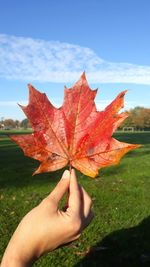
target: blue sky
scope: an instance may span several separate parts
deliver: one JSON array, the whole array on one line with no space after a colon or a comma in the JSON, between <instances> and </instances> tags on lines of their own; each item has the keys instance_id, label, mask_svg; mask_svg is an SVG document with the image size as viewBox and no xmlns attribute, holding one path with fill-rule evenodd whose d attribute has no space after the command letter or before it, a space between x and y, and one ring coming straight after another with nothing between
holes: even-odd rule
<instances>
[{"instance_id":1,"label":"blue sky","mask_svg":"<svg viewBox=\"0 0 150 267\"><path fill-rule=\"evenodd\" d=\"M0 117L18 119L22 119L25 117L22 111L17 105L17 103L26 104L28 99L27 83L31 83L41 91L46 93L51 101L58 106L62 104L63 98L63 89L64 85L71 86L80 76L85 69L89 83L92 88L99 88L96 102L98 109L103 109L121 90L128 89L127 95L125 99L125 108L128 109L137 106L141 106L150 107L150 2L149 0L78 0L54 0L28 0L24 1L16 0L0 0Z\"/></svg>"}]
</instances>

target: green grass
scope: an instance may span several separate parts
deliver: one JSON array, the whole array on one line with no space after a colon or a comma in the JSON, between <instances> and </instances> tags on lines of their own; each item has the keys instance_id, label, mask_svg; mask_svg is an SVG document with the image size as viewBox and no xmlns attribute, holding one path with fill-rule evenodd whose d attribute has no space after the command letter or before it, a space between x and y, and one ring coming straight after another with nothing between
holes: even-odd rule
<instances>
[{"instance_id":1,"label":"green grass","mask_svg":"<svg viewBox=\"0 0 150 267\"><path fill-rule=\"evenodd\" d=\"M89 227L84 232L79 240L66 247L57 250L41 258L35 265L43 267L48 266L54 267L58 266L67 267L79 266L86 267L133 267L150 266L150 168L150 133L118 133L114 136L119 140L127 142L143 144L142 147L127 154L121 161L119 165L101 170L99 176L94 180L85 176L78 172L77 174L79 181L89 193L92 197L95 214L95 218ZM2 132L0 135L0 255L2 256L7 243L20 220L26 213L41 201L54 187L62 174L63 170L52 173L43 174L32 177L32 174L38 165L38 162L24 156L21 150Z\"/></svg>"}]
</instances>

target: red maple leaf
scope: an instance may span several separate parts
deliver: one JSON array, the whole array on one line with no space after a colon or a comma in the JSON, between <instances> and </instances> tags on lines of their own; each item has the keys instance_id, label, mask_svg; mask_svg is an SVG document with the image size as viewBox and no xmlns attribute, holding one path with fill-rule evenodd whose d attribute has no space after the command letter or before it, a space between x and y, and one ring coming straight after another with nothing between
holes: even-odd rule
<instances>
[{"instance_id":1,"label":"red maple leaf","mask_svg":"<svg viewBox=\"0 0 150 267\"><path fill-rule=\"evenodd\" d=\"M29 104L26 106L20 106L28 118L33 128L33 133L22 135L14 135L10 137L23 149L25 155L33 158L41 162L40 166L33 174L58 170L69 164L86 175L93 177L97 175L100 168L116 164L120 161L121 157L129 151L139 146L118 141L112 137L113 133L117 129L127 116L126 113L117 114L124 105L124 96L126 91L121 92L111 104L103 111L98 112L94 101L97 91L98 90L91 90L88 84L84 72L78 82L74 84L72 88L69 89L65 88L64 101L62 107L56 109L50 102L45 94L41 93L31 85L29 85Z\"/></svg>"}]
</instances>

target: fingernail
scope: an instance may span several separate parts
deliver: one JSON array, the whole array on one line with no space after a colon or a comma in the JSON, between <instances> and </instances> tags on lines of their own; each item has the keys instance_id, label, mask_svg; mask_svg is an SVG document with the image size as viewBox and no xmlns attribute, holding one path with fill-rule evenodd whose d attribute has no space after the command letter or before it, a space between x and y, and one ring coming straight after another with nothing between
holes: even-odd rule
<instances>
[{"instance_id":1,"label":"fingernail","mask_svg":"<svg viewBox=\"0 0 150 267\"><path fill-rule=\"evenodd\" d=\"M69 170L65 170L62 176L62 179L69 179L70 178L70 174Z\"/></svg>"}]
</instances>

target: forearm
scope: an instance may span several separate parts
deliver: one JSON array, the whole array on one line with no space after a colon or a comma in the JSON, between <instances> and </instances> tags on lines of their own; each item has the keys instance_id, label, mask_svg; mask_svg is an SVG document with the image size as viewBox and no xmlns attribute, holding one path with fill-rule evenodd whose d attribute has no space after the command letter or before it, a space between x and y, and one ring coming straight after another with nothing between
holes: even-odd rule
<instances>
[{"instance_id":1,"label":"forearm","mask_svg":"<svg viewBox=\"0 0 150 267\"><path fill-rule=\"evenodd\" d=\"M0 266L3 267L30 267L33 265L23 263L23 262L19 260L15 257L11 255L7 254L9 255L4 255L4 256L3 258Z\"/></svg>"},{"instance_id":2,"label":"forearm","mask_svg":"<svg viewBox=\"0 0 150 267\"><path fill-rule=\"evenodd\" d=\"M13 248L11 249L12 248L7 248L3 256L3 257L0 267L29 267L33 266L34 260L30 261L27 261L22 258L22 255L21 255L14 250Z\"/></svg>"}]
</instances>

